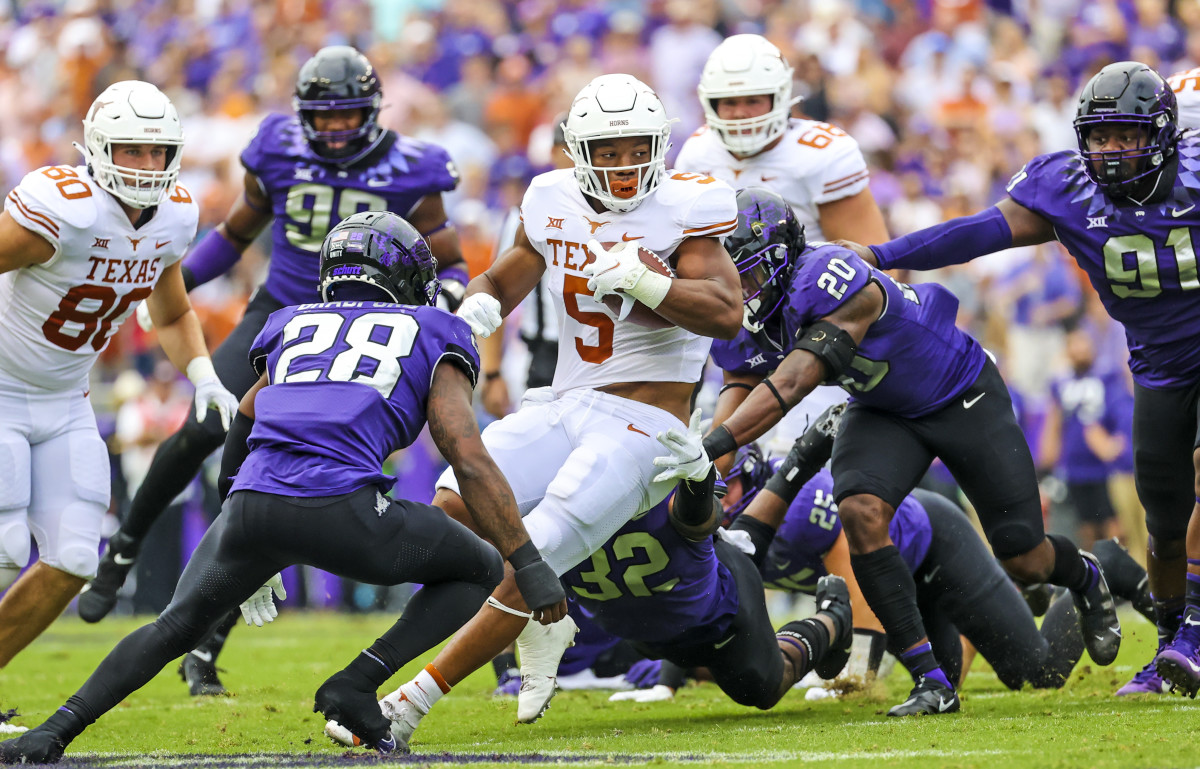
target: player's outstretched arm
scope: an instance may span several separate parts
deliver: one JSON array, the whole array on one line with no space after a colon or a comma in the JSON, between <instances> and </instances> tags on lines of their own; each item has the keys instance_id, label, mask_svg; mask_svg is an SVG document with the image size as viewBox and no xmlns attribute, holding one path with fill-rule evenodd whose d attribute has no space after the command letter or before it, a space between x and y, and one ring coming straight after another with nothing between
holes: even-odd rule
<instances>
[{"instance_id":1,"label":"player's outstretched arm","mask_svg":"<svg viewBox=\"0 0 1200 769\"><path fill-rule=\"evenodd\" d=\"M183 274L186 287L189 291L229 271L241 257L245 250L271 221L273 217L270 200L260 180L248 171L244 176L243 193L233 205L223 222L204 236L192 249L183 262Z\"/></svg>"},{"instance_id":2,"label":"player's outstretched arm","mask_svg":"<svg viewBox=\"0 0 1200 769\"><path fill-rule=\"evenodd\" d=\"M0 274L25 267L46 262L54 256L55 248L49 241L18 223L8 212L4 211L0 215Z\"/></svg>"},{"instance_id":3,"label":"player's outstretched arm","mask_svg":"<svg viewBox=\"0 0 1200 769\"><path fill-rule=\"evenodd\" d=\"M471 402L472 389L470 380L462 370L451 363L438 365L434 373L426 410L431 437L455 473L463 501L482 534L491 541L515 570L517 586L523 599L536 618L546 623L559 620L566 612L565 593L555 573L541 557L524 527L510 487L483 445Z\"/></svg>"},{"instance_id":4,"label":"player's outstretched arm","mask_svg":"<svg viewBox=\"0 0 1200 769\"><path fill-rule=\"evenodd\" d=\"M743 311L740 279L732 259L719 240L712 238L685 238L678 247L676 265L677 278L671 282L667 293L655 310L659 315L680 327L697 334L714 338L733 339L741 328Z\"/></svg>"},{"instance_id":5,"label":"player's outstretched arm","mask_svg":"<svg viewBox=\"0 0 1200 769\"><path fill-rule=\"evenodd\" d=\"M848 245L870 263L882 269L930 270L950 265L966 263L977 257L1014 247L1041 244L1055 239L1054 227L1045 218L1007 197L998 204L975 215L953 219L876 246ZM867 252L871 253L870 259L863 255Z\"/></svg>"},{"instance_id":6,"label":"player's outstretched arm","mask_svg":"<svg viewBox=\"0 0 1200 769\"><path fill-rule=\"evenodd\" d=\"M883 310L884 296L881 288L872 281L850 297L829 314L799 332L793 349L774 372L755 388L729 419L705 438L705 447L710 457L721 456L760 437L819 384L840 374L853 358L854 351Z\"/></svg>"},{"instance_id":7,"label":"player's outstretched arm","mask_svg":"<svg viewBox=\"0 0 1200 769\"><path fill-rule=\"evenodd\" d=\"M710 427L710 432L720 426L732 415L758 384L765 378L761 375L723 372L723 385L719 393ZM721 457L714 457L718 471L726 475L732 467L735 455L731 453Z\"/></svg>"},{"instance_id":8,"label":"player's outstretched arm","mask_svg":"<svg viewBox=\"0 0 1200 769\"><path fill-rule=\"evenodd\" d=\"M225 389L217 377L208 353L200 322L190 304L182 275L182 264L177 262L163 271L146 302L152 319L158 330L159 343L173 364L191 380L196 389L196 403L197 419L203 421L209 408L215 408L220 414L223 428L227 430L238 405L237 398Z\"/></svg>"}]
</instances>

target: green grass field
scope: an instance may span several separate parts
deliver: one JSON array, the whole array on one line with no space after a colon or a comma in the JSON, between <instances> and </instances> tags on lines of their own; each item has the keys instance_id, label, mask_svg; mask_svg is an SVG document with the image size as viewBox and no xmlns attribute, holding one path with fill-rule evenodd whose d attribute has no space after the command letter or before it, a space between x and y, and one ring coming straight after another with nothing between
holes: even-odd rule
<instances>
[{"instance_id":1,"label":"green grass field","mask_svg":"<svg viewBox=\"0 0 1200 769\"><path fill-rule=\"evenodd\" d=\"M932 767L1200 767L1195 735L1200 722L1200 702L1173 695L1121 700L1111 694L1148 659L1154 629L1137 615L1124 613L1125 643L1116 665L1102 670L1082 663L1064 690L1008 692L981 659L976 661L964 693L962 714L899 721L883 717L886 708L908 692L908 677L897 671L880 690L841 700L809 703L796 691L768 713L735 706L712 684L688 687L670 704L607 703L607 692L560 692L546 716L534 726L515 725L515 701L492 700L491 669L474 675L443 700L417 731L413 756L378 758L368 751L347 751L330 743L321 732L322 720L311 712L313 690L390 624L386 615L285 614L265 629L238 627L221 661L224 681L235 697L190 699L173 665L92 727L67 750L72 766L139 767L238 766L314 767L374 765L378 763L517 765L525 763L791 766L814 761L837 769ZM87 626L70 614L0 673L0 707L19 709L18 724L36 726L73 693L117 640L140 623L128 618ZM414 672L408 669L394 680L397 686Z\"/></svg>"}]
</instances>

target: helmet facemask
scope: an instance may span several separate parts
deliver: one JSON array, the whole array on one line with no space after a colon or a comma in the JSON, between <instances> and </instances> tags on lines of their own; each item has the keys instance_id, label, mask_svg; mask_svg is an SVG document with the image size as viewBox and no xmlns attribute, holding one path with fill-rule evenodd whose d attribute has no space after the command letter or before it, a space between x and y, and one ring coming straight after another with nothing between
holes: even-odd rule
<instances>
[{"instance_id":1,"label":"helmet facemask","mask_svg":"<svg viewBox=\"0 0 1200 769\"><path fill-rule=\"evenodd\" d=\"M611 144L611 137L574 142L568 141L568 146L572 148L571 156L575 164L575 175L580 188L586 195L596 198L605 208L617 212L627 212L635 209L640 202L657 188L665 173L665 159L666 137L659 135L632 135L633 140L645 138L649 145L649 160L641 164L621 166L602 166L595 163L593 153L596 148ZM636 172L631 178L613 184L615 174L629 171Z\"/></svg>"},{"instance_id":2,"label":"helmet facemask","mask_svg":"<svg viewBox=\"0 0 1200 769\"><path fill-rule=\"evenodd\" d=\"M1143 179L1159 171L1165 159L1165 152L1158 139L1159 134L1168 121L1167 115L1143 116L1122 114L1118 115L1094 115L1076 119L1075 128L1087 175L1110 194L1121 196L1127 195L1134 190ZM1101 126L1118 128L1131 126L1139 135L1139 146L1126 149L1094 151L1087 149L1092 131Z\"/></svg>"},{"instance_id":3,"label":"helmet facemask","mask_svg":"<svg viewBox=\"0 0 1200 769\"><path fill-rule=\"evenodd\" d=\"M744 34L730 37L715 49L704 66L697 91L708 127L727 150L737 156L744 157L756 154L783 135L787 128L790 108L801 100L792 96L792 68L777 47L758 35ZM720 118L717 107L719 99L746 97L757 95L771 97L771 108L766 114L749 118L733 119Z\"/></svg>"},{"instance_id":4,"label":"helmet facemask","mask_svg":"<svg viewBox=\"0 0 1200 769\"><path fill-rule=\"evenodd\" d=\"M744 307L743 328L752 333L759 333L775 315L783 304L786 293L784 287L788 281L791 265L788 259L787 247L781 244L773 244L751 254L735 254L734 259L740 275Z\"/></svg>"},{"instance_id":5,"label":"helmet facemask","mask_svg":"<svg viewBox=\"0 0 1200 769\"><path fill-rule=\"evenodd\" d=\"M384 138L385 132L377 121L382 102L382 93L380 81L368 59L351 46L329 46L321 49L302 66L298 74L293 100L293 107L297 113L306 139L313 152L342 166L352 165L368 155ZM356 128L334 131L317 129L316 116L321 112L360 110L362 121ZM330 144L344 144L334 148Z\"/></svg>"}]
</instances>

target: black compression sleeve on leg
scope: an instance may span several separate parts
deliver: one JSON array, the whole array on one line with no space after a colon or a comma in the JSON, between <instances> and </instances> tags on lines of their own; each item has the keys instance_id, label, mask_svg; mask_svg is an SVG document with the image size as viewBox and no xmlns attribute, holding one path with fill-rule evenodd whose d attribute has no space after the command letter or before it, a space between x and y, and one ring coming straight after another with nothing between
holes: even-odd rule
<instances>
[{"instance_id":1,"label":"black compression sleeve on leg","mask_svg":"<svg viewBox=\"0 0 1200 769\"><path fill-rule=\"evenodd\" d=\"M851 555L852 568L864 596L886 631L893 648L904 650L916 645L927 634L916 602L916 586L911 574L898 549L893 544L872 552L859 555Z\"/></svg>"}]
</instances>

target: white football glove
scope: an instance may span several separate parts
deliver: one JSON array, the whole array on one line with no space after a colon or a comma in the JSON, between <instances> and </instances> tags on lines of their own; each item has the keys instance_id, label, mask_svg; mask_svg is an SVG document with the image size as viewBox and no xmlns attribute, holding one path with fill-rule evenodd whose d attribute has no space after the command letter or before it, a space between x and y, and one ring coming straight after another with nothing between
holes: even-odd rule
<instances>
[{"instance_id":1,"label":"white football glove","mask_svg":"<svg viewBox=\"0 0 1200 769\"><path fill-rule=\"evenodd\" d=\"M202 422L210 408L218 410L223 429L227 432L239 405L239 399L226 389L217 376L209 357L197 357L190 362L185 373L195 388L195 404L197 421Z\"/></svg>"},{"instance_id":2,"label":"white football glove","mask_svg":"<svg viewBox=\"0 0 1200 769\"><path fill-rule=\"evenodd\" d=\"M618 692L610 696L609 702L624 701L631 701L639 703L647 703L673 700L674 690L664 684L658 684L650 688L628 691Z\"/></svg>"},{"instance_id":3,"label":"white football glove","mask_svg":"<svg viewBox=\"0 0 1200 769\"><path fill-rule=\"evenodd\" d=\"M148 306L145 302L141 302L137 307L135 311L135 319L141 329L145 332L150 332L154 327Z\"/></svg>"},{"instance_id":4,"label":"white football glove","mask_svg":"<svg viewBox=\"0 0 1200 769\"><path fill-rule=\"evenodd\" d=\"M693 413L686 433L678 428L672 428L665 432L658 433L657 440L671 452L667 455L656 457L653 461L655 466L665 468L653 478L654 482L664 482L674 480L700 481L706 478L713 464L703 446L701 424L701 409L696 409Z\"/></svg>"},{"instance_id":5,"label":"white football glove","mask_svg":"<svg viewBox=\"0 0 1200 769\"><path fill-rule=\"evenodd\" d=\"M716 533L719 538L732 545L748 556L753 557L757 551L748 531L742 530L732 530L722 527L717 529Z\"/></svg>"},{"instance_id":6,"label":"white football glove","mask_svg":"<svg viewBox=\"0 0 1200 769\"><path fill-rule=\"evenodd\" d=\"M598 301L607 295L614 294L618 291L631 292L649 269L640 260L636 245L631 247L625 242L617 243L607 250L603 248L597 240L593 239L587 243L587 249L595 256L595 260L585 265L582 270L583 275L588 278L587 289L594 292L594 298Z\"/></svg>"},{"instance_id":7,"label":"white football glove","mask_svg":"<svg viewBox=\"0 0 1200 769\"><path fill-rule=\"evenodd\" d=\"M281 574L277 574L239 606L242 615L247 625L253 624L259 627L271 622L279 615L272 596L272 591L281 600L286 600L286 591L283 585Z\"/></svg>"},{"instance_id":8,"label":"white football glove","mask_svg":"<svg viewBox=\"0 0 1200 769\"><path fill-rule=\"evenodd\" d=\"M499 328L502 323L501 310L501 304L497 298L484 292L479 292L466 297L458 308L457 316L466 321L474 333L482 338L487 338Z\"/></svg>"}]
</instances>

